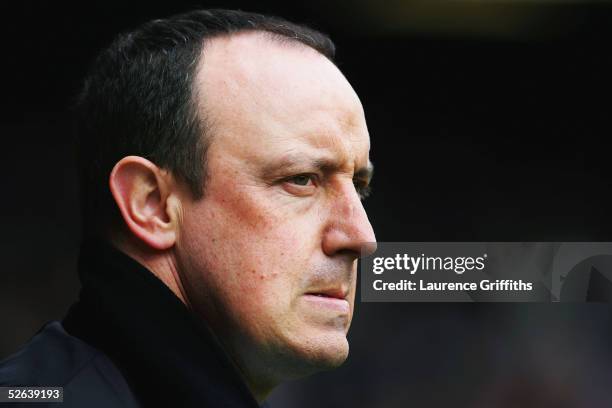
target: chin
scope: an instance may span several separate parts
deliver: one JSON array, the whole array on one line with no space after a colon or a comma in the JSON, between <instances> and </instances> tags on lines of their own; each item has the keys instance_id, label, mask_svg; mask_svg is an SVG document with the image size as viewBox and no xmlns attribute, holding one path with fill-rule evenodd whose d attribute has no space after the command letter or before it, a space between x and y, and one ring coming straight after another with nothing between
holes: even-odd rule
<instances>
[{"instance_id":1,"label":"chin","mask_svg":"<svg viewBox=\"0 0 612 408\"><path fill-rule=\"evenodd\" d=\"M323 371L334 369L342 365L348 357L349 351L349 346L345 335L335 334L336 333L319 336L313 336L302 342L293 351L295 362L294 367L296 368L294 377L300 377Z\"/></svg>"},{"instance_id":2,"label":"chin","mask_svg":"<svg viewBox=\"0 0 612 408\"><path fill-rule=\"evenodd\" d=\"M328 370L337 368L345 362L348 357L349 351L348 342L346 346L340 350L335 350L331 352L326 353L318 362L318 366L320 370Z\"/></svg>"}]
</instances>

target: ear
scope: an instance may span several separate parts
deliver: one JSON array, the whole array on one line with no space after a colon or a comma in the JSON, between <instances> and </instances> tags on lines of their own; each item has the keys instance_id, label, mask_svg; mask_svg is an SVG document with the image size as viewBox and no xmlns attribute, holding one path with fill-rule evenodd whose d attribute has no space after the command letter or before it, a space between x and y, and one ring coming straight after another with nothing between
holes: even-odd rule
<instances>
[{"instance_id":1,"label":"ear","mask_svg":"<svg viewBox=\"0 0 612 408\"><path fill-rule=\"evenodd\" d=\"M176 242L178 227L177 201L172 192L173 182L169 174L147 159L137 156L127 156L116 163L110 175L109 184L111 192L128 229L138 238L149 246L157 250L165 250L171 248Z\"/></svg>"}]
</instances>

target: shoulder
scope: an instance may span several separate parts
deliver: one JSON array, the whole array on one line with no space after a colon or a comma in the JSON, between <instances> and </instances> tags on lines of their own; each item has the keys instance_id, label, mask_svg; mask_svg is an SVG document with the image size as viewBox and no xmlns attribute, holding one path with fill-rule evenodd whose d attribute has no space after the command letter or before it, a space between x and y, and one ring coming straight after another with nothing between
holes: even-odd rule
<instances>
[{"instance_id":1,"label":"shoulder","mask_svg":"<svg viewBox=\"0 0 612 408\"><path fill-rule=\"evenodd\" d=\"M134 407L138 406L123 376L107 356L79 339L68 334L59 322L51 322L46 325L26 344L17 352L0 362L0 386L55 386L64 388L64 398L63 407L81 406L94 407Z\"/></svg>"}]
</instances>

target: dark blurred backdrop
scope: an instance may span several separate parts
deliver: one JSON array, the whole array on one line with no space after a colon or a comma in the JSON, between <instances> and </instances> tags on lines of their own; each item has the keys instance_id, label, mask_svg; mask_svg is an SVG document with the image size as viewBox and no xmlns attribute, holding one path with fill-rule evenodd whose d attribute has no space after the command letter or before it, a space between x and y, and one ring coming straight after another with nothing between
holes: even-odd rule
<instances>
[{"instance_id":1,"label":"dark blurred backdrop","mask_svg":"<svg viewBox=\"0 0 612 408\"><path fill-rule=\"evenodd\" d=\"M365 202L379 241L612 241L612 193L609 144L610 126L612 5L604 2L566 1L439 1L377 0L288 2L107 1L96 3L24 2L2 7L2 171L4 182L0 209L2 232L0 279L0 358L12 353L46 321L61 318L79 291L75 269L79 240L79 221L71 125L67 110L91 59L116 33L151 19L198 7L238 8L280 15L330 33L338 47L338 64L363 100L372 140L372 159L376 166L372 197ZM612 307L598 304L441 304L359 303L350 336L351 356L343 368L282 386L271 396L272 406L301 407L612 407Z\"/></svg>"}]
</instances>

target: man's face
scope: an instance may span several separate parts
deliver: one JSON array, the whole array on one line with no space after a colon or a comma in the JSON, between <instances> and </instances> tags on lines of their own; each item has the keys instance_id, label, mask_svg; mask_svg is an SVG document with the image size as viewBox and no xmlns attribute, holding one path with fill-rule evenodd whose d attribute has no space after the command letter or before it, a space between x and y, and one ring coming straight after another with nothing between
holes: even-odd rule
<instances>
[{"instance_id":1,"label":"man's face","mask_svg":"<svg viewBox=\"0 0 612 408\"><path fill-rule=\"evenodd\" d=\"M213 138L208 152L206 192L202 200L184 200L180 235L176 248L179 269L190 305L207 320L246 376L272 384L284 379L341 364L349 353L346 336L352 317L355 293L357 260L363 242L375 242L375 237L355 187L368 183L369 137L360 101L346 80L333 64L315 51L299 44L277 44L258 32L215 39L207 43L195 82L202 111L210 122Z\"/></svg>"}]
</instances>

